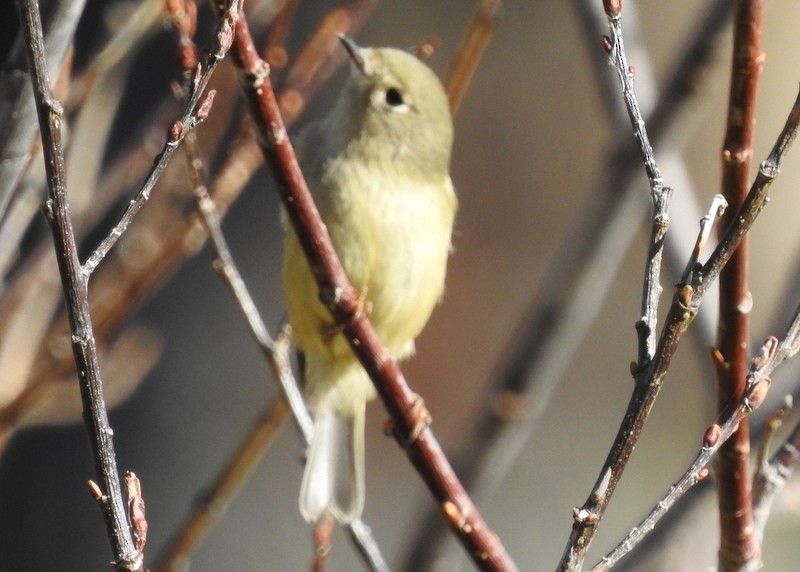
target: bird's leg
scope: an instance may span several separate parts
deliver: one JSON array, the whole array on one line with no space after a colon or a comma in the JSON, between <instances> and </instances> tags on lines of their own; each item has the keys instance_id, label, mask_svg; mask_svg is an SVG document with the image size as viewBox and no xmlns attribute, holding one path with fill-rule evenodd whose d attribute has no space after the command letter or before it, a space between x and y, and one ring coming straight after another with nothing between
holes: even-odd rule
<instances>
[{"instance_id":1,"label":"bird's leg","mask_svg":"<svg viewBox=\"0 0 800 572\"><path fill-rule=\"evenodd\" d=\"M371 314L373 307L372 302L366 299L368 287L365 287L355 290L357 297L357 307L352 319L354 320L361 317L368 316ZM322 335L325 342L328 342L343 330L343 326L333 323L335 324L327 324L322 327Z\"/></svg>"}]
</instances>

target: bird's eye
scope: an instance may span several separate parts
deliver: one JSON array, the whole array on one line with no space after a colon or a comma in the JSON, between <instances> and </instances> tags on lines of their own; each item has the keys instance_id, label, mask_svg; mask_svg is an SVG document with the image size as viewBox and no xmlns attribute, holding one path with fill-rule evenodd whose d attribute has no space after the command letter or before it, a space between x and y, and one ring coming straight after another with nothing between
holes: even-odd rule
<instances>
[{"instance_id":1,"label":"bird's eye","mask_svg":"<svg viewBox=\"0 0 800 572\"><path fill-rule=\"evenodd\" d=\"M398 107L404 105L404 101L402 93L398 89L394 88L390 88L386 90L385 96L385 100L388 105L392 107Z\"/></svg>"}]
</instances>

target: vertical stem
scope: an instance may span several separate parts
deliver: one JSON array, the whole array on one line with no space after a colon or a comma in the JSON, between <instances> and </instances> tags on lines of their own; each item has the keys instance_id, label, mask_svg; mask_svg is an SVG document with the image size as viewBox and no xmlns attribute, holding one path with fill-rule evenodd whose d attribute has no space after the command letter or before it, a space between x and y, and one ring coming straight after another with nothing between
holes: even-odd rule
<instances>
[{"instance_id":1,"label":"vertical stem","mask_svg":"<svg viewBox=\"0 0 800 572\"><path fill-rule=\"evenodd\" d=\"M722 230L732 223L749 191L755 116L755 101L762 59L760 42L763 0L739 0L735 17L733 55L727 126L723 148L722 191L729 205L723 219ZM754 535L749 468L750 437L747 418L740 422L738 431L721 447L715 466L717 476L721 532L719 570L750 570L759 568L760 548ZM748 285L748 242L744 238L727 265L720 273L720 319L718 333L718 348L723 358L718 365L718 410L721 414L732 403L739 402L744 391L748 365L749 318L752 301Z\"/></svg>"},{"instance_id":2,"label":"vertical stem","mask_svg":"<svg viewBox=\"0 0 800 572\"><path fill-rule=\"evenodd\" d=\"M43 207L52 231L70 325L73 352L78 372L85 422L90 438L100 489L96 498L103 514L115 561L112 566L121 570L140 570L141 560L134 546L127 520L113 446L112 431L108 422L88 301L88 273L81 267L69 207L61 136L62 106L53 96L45 62L41 24L37 2L33 0L17 0L17 11L26 36L26 44L40 126L48 185L48 195Z\"/></svg>"}]
</instances>

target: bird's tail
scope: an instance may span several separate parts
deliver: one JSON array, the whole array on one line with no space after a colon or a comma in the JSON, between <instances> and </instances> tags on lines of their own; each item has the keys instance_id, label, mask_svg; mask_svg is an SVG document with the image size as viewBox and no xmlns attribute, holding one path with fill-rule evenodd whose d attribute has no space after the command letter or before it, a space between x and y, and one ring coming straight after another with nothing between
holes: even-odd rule
<instances>
[{"instance_id":1,"label":"bird's tail","mask_svg":"<svg viewBox=\"0 0 800 572\"><path fill-rule=\"evenodd\" d=\"M314 432L307 459L300 492L299 504L300 512L307 522L316 522L327 513L343 525L361 516L365 495L364 460L364 431L365 403L361 403L352 416L344 416L323 407L315 413Z\"/></svg>"}]
</instances>

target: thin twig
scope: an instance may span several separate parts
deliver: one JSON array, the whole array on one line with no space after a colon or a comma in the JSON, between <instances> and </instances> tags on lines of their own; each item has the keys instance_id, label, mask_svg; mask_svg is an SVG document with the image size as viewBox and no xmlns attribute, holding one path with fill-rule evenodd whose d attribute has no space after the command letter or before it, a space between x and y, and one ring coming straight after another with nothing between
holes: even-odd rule
<instances>
[{"instance_id":1,"label":"thin twig","mask_svg":"<svg viewBox=\"0 0 800 572\"><path fill-rule=\"evenodd\" d=\"M795 136L800 118L800 97L799 95L771 153L763 163L743 205L705 265L693 269L686 283L679 284L664 324L653 359L646 370L637 372L636 385L616 438L593 490L586 502L580 509L575 509L573 529L558 570L576 570L583 560L600 518L618 482L621 472L628 460L646 419L659 392L680 340L698 312L703 296L717 277L765 204L769 187L777 175L782 158Z\"/></svg>"},{"instance_id":2,"label":"thin twig","mask_svg":"<svg viewBox=\"0 0 800 572\"><path fill-rule=\"evenodd\" d=\"M199 212L217 254L214 267L229 288L248 325L279 383L285 401L306 446L310 445L313 432L313 422L292 371L289 356L289 339L287 335L280 335L277 341L273 340L235 263L222 230L220 216L204 183L205 176L201 157L197 148L195 134L191 133L186 139L186 149L189 166L189 175ZM210 505L227 506L251 472L256 463L266 452L272 440L260 446L244 444L228 464L218 483L229 482L226 487L215 486L203 506L198 509L186 523L176 543L171 562L187 562L218 520L208 515ZM388 572L388 568L370 528L359 519L349 526L351 540L371 571ZM281 422L265 416L258 425L272 424L279 428L287 416L283 415ZM192 552L187 548L180 552L177 547L198 535L202 536L192 541ZM260 430L257 426L248 438L247 443L255 440ZM246 470L234 468L249 463L250 468ZM226 494L225 498L218 498L218 494Z\"/></svg>"},{"instance_id":3,"label":"thin twig","mask_svg":"<svg viewBox=\"0 0 800 572\"><path fill-rule=\"evenodd\" d=\"M703 252L706 246L712 230L714 221L718 218L721 217L728 207L728 203L723 195L718 194L713 197L711 205L706 213L700 221L700 229L693 249L681 279L684 283L688 280L698 263L700 256Z\"/></svg>"},{"instance_id":4,"label":"thin twig","mask_svg":"<svg viewBox=\"0 0 800 572\"><path fill-rule=\"evenodd\" d=\"M603 38L620 82L624 101L650 186L653 212L643 286L641 317L636 325L639 349L637 363L631 368L638 388L643 384L645 375L655 354L658 308L661 293L660 276L664 245L664 238L669 226L669 207L673 189L664 186L662 176L656 162L633 86L633 71L627 62L620 16L622 3L606 0L604 4L611 36ZM639 433L620 431L615 441L587 502L582 508L573 510L575 524L560 564L562 570L580 569L593 535L593 531L601 519L624 469ZM629 406L629 412L639 418L640 429L650 409L641 401L638 413Z\"/></svg>"},{"instance_id":5,"label":"thin twig","mask_svg":"<svg viewBox=\"0 0 800 572\"><path fill-rule=\"evenodd\" d=\"M197 209L217 255L213 266L229 288L260 348L267 358L278 380L283 394L291 408L295 422L305 442L309 444L313 429L313 423L288 362L276 361L287 354L285 350L277 347L258 311L255 303L236 265L221 228L221 218L211 197L203 181L202 169L194 138L190 136L186 140L187 157L190 163L189 175L196 201Z\"/></svg>"},{"instance_id":6,"label":"thin twig","mask_svg":"<svg viewBox=\"0 0 800 572\"><path fill-rule=\"evenodd\" d=\"M646 518L629 533L617 547L592 568L592 572L604 572L611 569L615 563L636 546L654 527L659 520L665 515L678 499L697 483L704 479L708 473L708 465L726 441L733 435L741 421L764 402L771 385L770 376L774 369L787 359L795 355L800 349L800 305L795 312L793 320L782 341L772 337L768 338L762 346L758 355L752 361L746 379L746 388L740 400L730 405L720 417L720 421L708 428L704 436L702 448L679 482L672 486Z\"/></svg>"},{"instance_id":7,"label":"thin twig","mask_svg":"<svg viewBox=\"0 0 800 572\"><path fill-rule=\"evenodd\" d=\"M310 445L313 429L313 421L304 401L292 372L289 354L290 345L288 335L280 335L276 341L271 338L261 317L231 256L219 224L219 218L213 206L213 201L206 195L204 199L201 192L198 207L202 212L219 257L215 264L215 268L228 286L268 362L275 377L278 381L293 418L306 446ZM348 525L350 536L357 550L370 570L377 572L388 572L389 569L369 528L360 518ZM263 455L266 451L266 446L259 454Z\"/></svg>"},{"instance_id":8,"label":"thin twig","mask_svg":"<svg viewBox=\"0 0 800 572\"><path fill-rule=\"evenodd\" d=\"M258 57L245 21L240 19L234 42L233 59L241 71L242 86L248 97L256 122L263 151L273 167L286 211L313 269L321 294L355 353L375 383L376 388L394 423L394 434L425 481L460 540L477 566L484 570L516 570L516 566L506 552L498 537L488 528L447 461L429 426L429 416L420 398L410 390L396 362L379 340L368 319L360 309L359 296L349 283L333 248L325 226L316 210L287 136L270 83L268 65Z\"/></svg>"},{"instance_id":9,"label":"thin twig","mask_svg":"<svg viewBox=\"0 0 800 572\"><path fill-rule=\"evenodd\" d=\"M549 276L537 289L522 320L512 332L507 343L508 349L498 362L486 404L453 461L457 471L478 503L492 493L513 465L547 407L566 368L574 359L574 347L579 344L593 320L638 228L630 220L638 220L649 202L641 196L639 182L634 176L642 167L631 141L628 115L619 101L617 83L608 72L608 59L598 40L607 28L606 18L596 0L575 0L587 48L593 60L605 110L619 136L615 147L608 152L604 170L595 178L587 192L588 202L578 211L590 214L577 224L581 232L572 234L559 247L544 275ZM685 50L678 57L664 89L658 92L658 99L650 105L640 99L642 110L650 109L646 119L653 144L663 149L674 142L675 126L693 110L712 57L730 18L732 7L729 0L716 0L707 7L691 34ZM446 532L435 510L430 510L422 524L415 527L415 539L402 567L408 572L429 568L434 558L441 562ZM647 93L656 93L645 66L640 66L636 83ZM684 252L690 248L679 231L667 234L674 252ZM679 184L684 194L675 196L675 207L687 204L688 180ZM703 344L711 345L713 327L708 319L702 330ZM627 30L633 24L630 1L626 6ZM639 62L646 60L646 53L641 45L634 51ZM676 218L672 225L689 225ZM682 269L685 258L675 264ZM689 131L683 128L679 133L683 136ZM697 210L684 205L683 210Z\"/></svg>"},{"instance_id":10,"label":"thin twig","mask_svg":"<svg viewBox=\"0 0 800 572\"><path fill-rule=\"evenodd\" d=\"M604 38L608 43L607 48L621 85L625 105L644 165L650 187L653 210L651 229L646 262L641 311L641 317L637 324L637 330L639 334L638 370L645 369L655 352L658 305L661 293L660 279L661 261L663 255L664 237L669 227L669 207L673 189L664 186L662 176L656 162L633 85L633 68L628 64L624 44L620 14L620 7L611 2L605 3L611 37Z\"/></svg>"},{"instance_id":11,"label":"thin twig","mask_svg":"<svg viewBox=\"0 0 800 572\"><path fill-rule=\"evenodd\" d=\"M778 493L783 489L794 472L797 461L800 456L800 423L796 424L793 430L770 459L767 458L770 440L792 408L793 399L787 395L783 407L773 414L767 423L767 430L761 440L759 459L752 486L754 531L760 545L763 538L764 531L770 513L773 501Z\"/></svg>"},{"instance_id":12,"label":"thin twig","mask_svg":"<svg viewBox=\"0 0 800 572\"><path fill-rule=\"evenodd\" d=\"M749 188L755 126L757 88L763 59L761 48L761 29L763 17L763 0L739 0L734 21L733 52L727 126L723 147L722 191L729 205L728 215L723 215L722 228L727 228L747 196ZM724 571L760 570L760 546L754 534L750 474L750 438L749 419L741 421L735 434L721 448L715 462L720 525L719 570ZM718 329L717 392L717 410L720 415L732 403L738 402L745 390L745 377L747 373L749 326L752 298L748 284L748 254L747 241L743 239L720 274L720 320Z\"/></svg>"},{"instance_id":13,"label":"thin twig","mask_svg":"<svg viewBox=\"0 0 800 572\"><path fill-rule=\"evenodd\" d=\"M213 90L205 95L205 89L216 67L224 57L232 42L233 30L239 15L239 0L228 0L224 14L220 19L214 36L215 40L214 45L204 65L198 65L195 79L192 83L192 89L182 116L172 127L162 149L144 183L107 237L100 243L83 265L87 274L91 274L122 235L149 198L152 190L172 156L187 133L198 125L208 113L213 97Z\"/></svg>"},{"instance_id":14,"label":"thin twig","mask_svg":"<svg viewBox=\"0 0 800 572\"><path fill-rule=\"evenodd\" d=\"M100 487L94 485L95 497L103 514L114 558L113 566L119 570L140 570L142 566L141 554L135 547L125 510L112 439L113 432L109 426L88 299L88 274L80 265L70 213L61 135L62 107L52 94L45 60L42 33L37 3L33 0L17 0L17 8L25 35L43 146L48 183L48 195L43 208L51 228L69 317L73 353L78 372L86 426L89 433Z\"/></svg>"}]
</instances>

